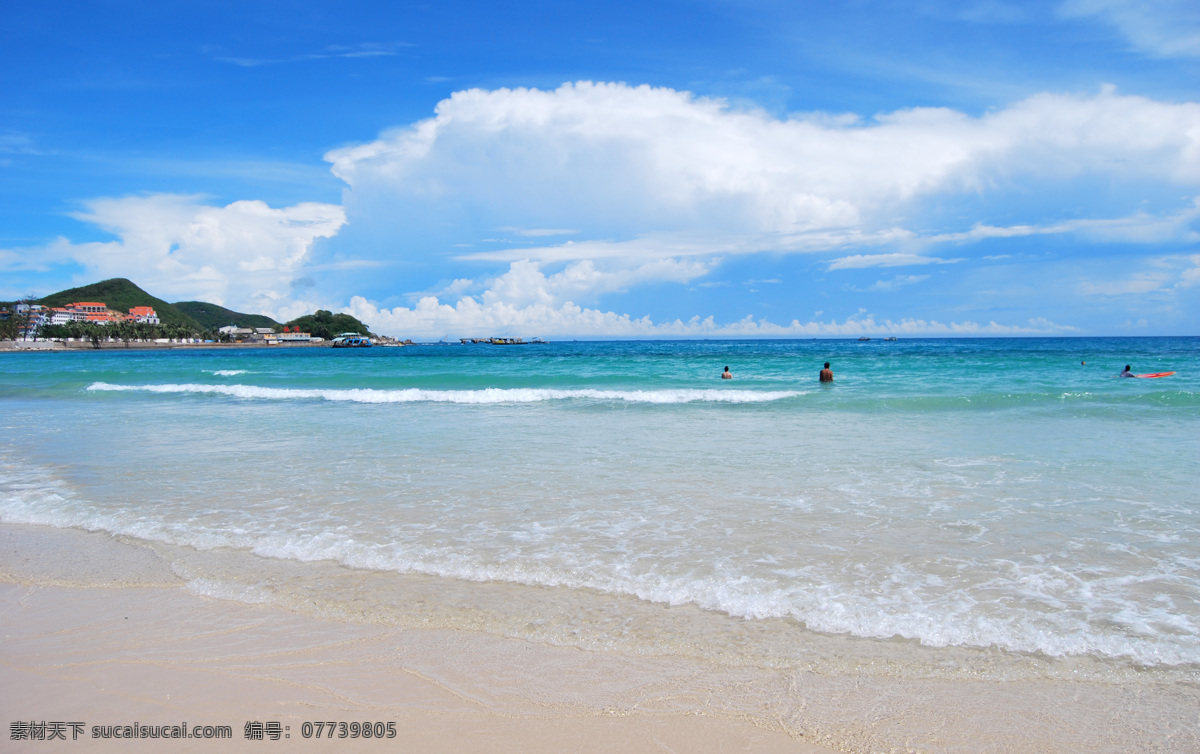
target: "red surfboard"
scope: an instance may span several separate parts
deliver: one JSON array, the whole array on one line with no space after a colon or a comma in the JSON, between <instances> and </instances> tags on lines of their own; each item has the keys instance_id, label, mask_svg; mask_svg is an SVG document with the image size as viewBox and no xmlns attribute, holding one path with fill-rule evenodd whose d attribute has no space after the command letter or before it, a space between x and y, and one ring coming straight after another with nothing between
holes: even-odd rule
<instances>
[{"instance_id":1,"label":"red surfboard","mask_svg":"<svg viewBox=\"0 0 1200 754\"><path fill-rule=\"evenodd\" d=\"M1168 372L1152 373L1135 375L1139 378L1159 378L1169 376L1175 374L1174 370Z\"/></svg>"}]
</instances>

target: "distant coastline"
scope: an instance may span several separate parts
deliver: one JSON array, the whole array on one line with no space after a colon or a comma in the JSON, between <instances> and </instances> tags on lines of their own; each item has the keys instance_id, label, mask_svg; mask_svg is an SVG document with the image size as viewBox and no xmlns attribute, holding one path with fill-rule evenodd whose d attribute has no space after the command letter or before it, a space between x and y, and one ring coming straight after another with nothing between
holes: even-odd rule
<instances>
[{"instance_id":1,"label":"distant coastline","mask_svg":"<svg viewBox=\"0 0 1200 754\"><path fill-rule=\"evenodd\" d=\"M136 350L168 350L175 349L198 350L277 349L330 347L329 342L274 344L263 342L235 342L225 343L213 342L191 343L171 342L167 343L145 342L102 341L97 344L87 341L59 341L55 340L23 341L0 340L0 352L55 351L85 351L100 350L113 351Z\"/></svg>"}]
</instances>

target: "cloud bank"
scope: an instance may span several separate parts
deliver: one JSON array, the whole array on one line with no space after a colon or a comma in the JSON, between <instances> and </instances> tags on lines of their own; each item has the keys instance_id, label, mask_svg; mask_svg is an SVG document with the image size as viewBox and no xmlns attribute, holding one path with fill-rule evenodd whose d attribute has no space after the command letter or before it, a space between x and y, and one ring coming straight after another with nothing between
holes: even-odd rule
<instances>
[{"instance_id":1,"label":"cloud bank","mask_svg":"<svg viewBox=\"0 0 1200 754\"><path fill-rule=\"evenodd\" d=\"M1162 183L1200 189L1200 103L1165 103L1118 93L1110 86L1093 95L1041 94L976 117L945 108L913 108L871 117L800 114L781 120L762 111L734 109L725 102L670 89L579 81L553 90L509 89L461 91L438 104L435 117L384 134L375 141L328 152L332 172L348 184L347 207L369 211L374 206L468 207L485 227L539 227L580 229L574 244L469 253L470 258L557 260L816 250L920 239L922 232L900 225L928 197L992 194L1017 186L1052 195L1055 187L1082 176Z\"/></svg>"},{"instance_id":2,"label":"cloud bank","mask_svg":"<svg viewBox=\"0 0 1200 754\"><path fill-rule=\"evenodd\" d=\"M992 321L982 324L973 321L953 322L907 318L896 320L881 318L862 312L841 321L792 321L780 324L749 316L732 323L718 324L712 316L656 323L649 317L634 318L627 314L584 308L569 302L558 306L539 303L521 307L498 301L484 304L466 296L453 305L446 304L431 296L422 299L413 307L380 308L361 297L354 297L345 310L382 332L405 333L411 337L436 339L450 333L456 337L489 336L501 332L524 336L643 337L734 337L738 338L803 337L837 337L871 335L987 336L1050 335L1077 332L1077 328L1037 318L1020 325L1005 325Z\"/></svg>"},{"instance_id":3,"label":"cloud bank","mask_svg":"<svg viewBox=\"0 0 1200 754\"><path fill-rule=\"evenodd\" d=\"M1195 239L1196 201L1158 214L1145 211L1143 187L1173 186L1181 193L1200 190L1200 104L1163 102L1119 93L1110 86L1090 94L1043 93L976 116L945 108L913 108L867 117L807 112L785 118L672 89L584 81L549 89L461 90L438 104L433 117L325 155L334 174L346 182L345 203L351 220L399 235L438 225L476 233L455 238L431 235L423 246L401 256L509 264L499 277L457 281L455 290L433 291L412 308L357 312L393 327L416 328L437 320L434 330L530 328L544 332L697 334L708 332L695 322L656 324L586 306L604 293L650 282L689 282L707 275L731 256L761 253L842 253L825 264L828 271L965 262L966 258L930 253L932 247L1053 234L1120 243L1181 242ZM1080 183L1110 186L1109 206L1127 206L1121 215L1000 225L974 219L967 228L923 230L921 220L930 205L959 200L982 201L1008 193L1037 196L1051 217L1076 210ZM778 334L841 334L840 326L791 323ZM925 281L929 276L911 275L880 282L866 290L884 291ZM521 228L570 229L570 239L541 240L567 231L525 231ZM504 244L492 236L495 228L519 237ZM958 326L924 323L931 333ZM744 334L748 326L741 324L723 334Z\"/></svg>"}]
</instances>

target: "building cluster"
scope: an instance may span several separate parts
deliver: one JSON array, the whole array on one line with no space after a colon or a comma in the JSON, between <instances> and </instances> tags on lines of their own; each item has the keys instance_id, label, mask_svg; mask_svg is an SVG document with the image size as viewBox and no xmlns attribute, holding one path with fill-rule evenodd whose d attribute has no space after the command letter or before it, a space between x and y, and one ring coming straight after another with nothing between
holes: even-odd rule
<instances>
[{"instance_id":1,"label":"building cluster","mask_svg":"<svg viewBox=\"0 0 1200 754\"><path fill-rule=\"evenodd\" d=\"M126 313L109 308L104 302L73 302L61 307L51 307L34 304L19 303L15 306L17 314L26 316L26 328L32 333L47 325L63 325L73 322L87 322L104 325L127 321L140 322L159 326L160 320L155 310L148 306L134 306Z\"/></svg>"},{"instance_id":2,"label":"building cluster","mask_svg":"<svg viewBox=\"0 0 1200 754\"><path fill-rule=\"evenodd\" d=\"M219 332L229 336L232 340L240 342L257 342L267 344L311 343L324 341L319 337L314 337L309 333L301 332L299 327L292 328L285 325L282 333L276 333L273 328L245 328L232 325L220 328Z\"/></svg>"}]
</instances>

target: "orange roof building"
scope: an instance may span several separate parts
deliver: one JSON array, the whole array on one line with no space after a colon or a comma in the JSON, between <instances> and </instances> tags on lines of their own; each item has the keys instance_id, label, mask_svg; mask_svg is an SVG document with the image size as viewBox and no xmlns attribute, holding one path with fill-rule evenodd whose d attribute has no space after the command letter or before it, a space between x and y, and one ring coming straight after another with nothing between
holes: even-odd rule
<instances>
[{"instance_id":1,"label":"orange roof building","mask_svg":"<svg viewBox=\"0 0 1200 754\"><path fill-rule=\"evenodd\" d=\"M87 313L104 313L108 311L107 305L102 302L74 302L66 305L65 308Z\"/></svg>"},{"instance_id":2,"label":"orange roof building","mask_svg":"<svg viewBox=\"0 0 1200 754\"><path fill-rule=\"evenodd\" d=\"M160 323L159 317L154 309L148 306L136 306L130 308L127 318L141 322L145 322L156 325Z\"/></svg>"}]
</instances>

